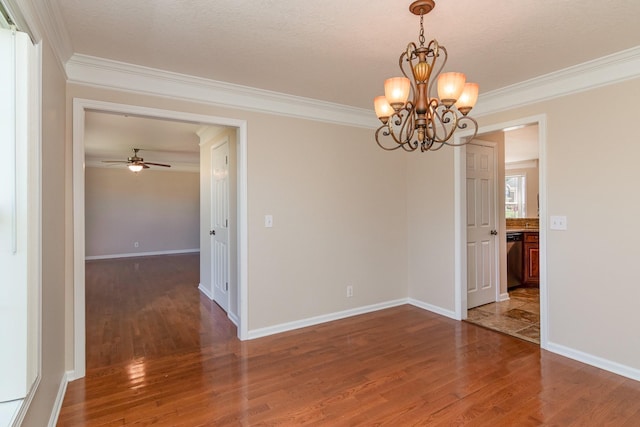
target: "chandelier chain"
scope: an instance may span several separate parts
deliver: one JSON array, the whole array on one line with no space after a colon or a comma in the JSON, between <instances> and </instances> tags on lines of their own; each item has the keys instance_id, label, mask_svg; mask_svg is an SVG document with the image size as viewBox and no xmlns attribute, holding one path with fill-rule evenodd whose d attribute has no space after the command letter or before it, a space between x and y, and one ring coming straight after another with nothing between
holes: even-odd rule
<instances>
[{"instance_id":1,"label":"chandelier chain","mask_svg":"<svg viewBox=\"0 0 640 427\"><path fill-rule=\"evenodd\" d=\"M420 15L420 27L419 42L421 47L423 47L426 39L425 38L424 34L423 19L424 15L422 12Z\"/></svg>"}]
</instances>

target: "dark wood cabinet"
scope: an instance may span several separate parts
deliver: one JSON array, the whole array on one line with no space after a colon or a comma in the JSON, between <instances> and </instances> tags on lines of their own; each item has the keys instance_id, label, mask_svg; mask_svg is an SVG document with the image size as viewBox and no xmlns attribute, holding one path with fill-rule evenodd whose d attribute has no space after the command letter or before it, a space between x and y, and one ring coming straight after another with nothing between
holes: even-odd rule
<instances>
[{"instance_id":1,"label":"dark wood cabinet","mask_svg":"<svg viewBox=\"0 0 640 427\"><path fill-rule=\"evenodd\" d=\"M523 281L525 285L530 285L539 284L539 232L525 232L523 237L524 243L524 273Z\"/></svg>"}]
</instances>

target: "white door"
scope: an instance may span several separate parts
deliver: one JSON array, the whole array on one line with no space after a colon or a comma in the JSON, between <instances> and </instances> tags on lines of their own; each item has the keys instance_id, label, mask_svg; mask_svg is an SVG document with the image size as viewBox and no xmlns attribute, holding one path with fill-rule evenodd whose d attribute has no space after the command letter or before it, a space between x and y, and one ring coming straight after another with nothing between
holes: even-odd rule
<instances>
[{"instance_id":1,"label":"white door","mask_svg":"<svg viewBox=\"0 0 640 427\"><path fill-rule=\"evenodd\" d=\"M213 297L215 302L227 312L229 308L229 184L229 144L225 143L211 148L211 210L210 234L211 238L211 275L213 286Z\"/></svg>"},{"instance_id":2,"label":"white door","mask_svg":"<svg viewBox=\"0 0 640 427\"><path fill-rule=\"evenodd\" d=\"M497 289L496 223L495 154L494 144L479 142L466 145L466 195L467 217L467 308L471 308L496 301L498 296Z\"/></svg>"}]
</instances>

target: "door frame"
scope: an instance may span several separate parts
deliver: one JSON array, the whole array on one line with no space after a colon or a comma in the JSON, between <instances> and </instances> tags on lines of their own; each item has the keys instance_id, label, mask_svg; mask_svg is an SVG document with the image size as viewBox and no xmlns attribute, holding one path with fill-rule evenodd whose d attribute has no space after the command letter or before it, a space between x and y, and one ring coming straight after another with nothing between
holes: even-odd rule
<instances>
[{"instance_id":1,"label":"door frame","mask_svg":"<svg viewBox=\"0 0 640 427\"><path fill-rule=\"evenodd\" d=\"M539 166L539 210L540 285L540 347L544 349L548 348L548 333L549 327L548 308L547 273L547 183L546 136L546 114L541 114L485 126L478 127L478 135L499 131L512 127L534 124L538 124ZM466 169L464 159L466 150L454 150L454 191L457 196L454 199L454 268L455 306L455 315L459 321L467 318L467 304L466 291L467 287L466 230L466 224L464 220L466 216ZM474 134L471 130L454 135L454 143L461 143ZM506 231L500 223L498 236L504 236ZM499 265L498 258L495 263Z\"/></svg>"},{"instance_id":2,"label":"door frame","mask_svg":"<svg viewBox=\"0 0 640 427\"><path fill-rule=\"evenodd\" d=\"M494 164L493 173L493 180L494 184L492 189L494 206L493 212L495 229L499 229L498 220L499 222L498 207L498 159L498 144L494 142L482 140L477 137L469 143L478 146L491 147L493 151L493 160ZM499 300L500 296L500 257L499 259L500 250L497 239L494 243L493 254L494 259L493 272L495 279L494 302ZM464 309L462 312L464 318L466 318L466 312L468 305L467 273L468 261L465 249L465 276L464 291L462 295ZM466 184L466 146L462 146L460 150L460 165L463 170L464 176L462 182ZM467 209L466 196L466 186L461 183L464 194L464 208L462 221L466 216ZM467 226L465 221L464 230L465 228L464 247L468 245L467 237Z\"/></svg>"},{"instance_id":3,"label":"door frame","mask_svg":"<svg viewBox=\"0 0 640 427\"><path fill-rule=\"evenodd\" d=\"M237 332L239 340L246 340L248 336L248 221L247 217L248 169L247 153L248 148L247 131L247 121L243 120L132 105L78 98L73 98L72 157L73 215L73 349L74 358L73 370L69 375L69 380L77 379L85 376L86 371L85 328L85 200L84 196L85 186L85 150L84 135L86 111L97 111L111 113L135 115L153 118L183 121L237 128L237 211L238 293L239 314Z\"/></svg>"}]
</instances>

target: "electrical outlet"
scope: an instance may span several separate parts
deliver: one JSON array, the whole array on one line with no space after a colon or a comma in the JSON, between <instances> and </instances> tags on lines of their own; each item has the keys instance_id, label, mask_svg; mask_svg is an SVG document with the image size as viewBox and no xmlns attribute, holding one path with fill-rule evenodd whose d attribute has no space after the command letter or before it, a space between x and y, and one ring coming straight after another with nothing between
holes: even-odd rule
<instances>
[{"instance_id":1,"label":"electrical outlet","mask_svg":"<svg viewBox=\"0 0 640 427\"><path fill-rule=\"evenodd\" d=\"M348 298L353 297L353 286L349 285L346 288L346 295Z\"/></svg>"},{"instance_id":2,"label":"electrical outlet","mask_svg":"<svg viewBox=\"0 0 640 427\"><path fill-rule=\"evenodd\" d=\"M138 248L139 246L139 242L137 241L135 242L134 243L134 248Z\"/></svg>"}]
</instances>

